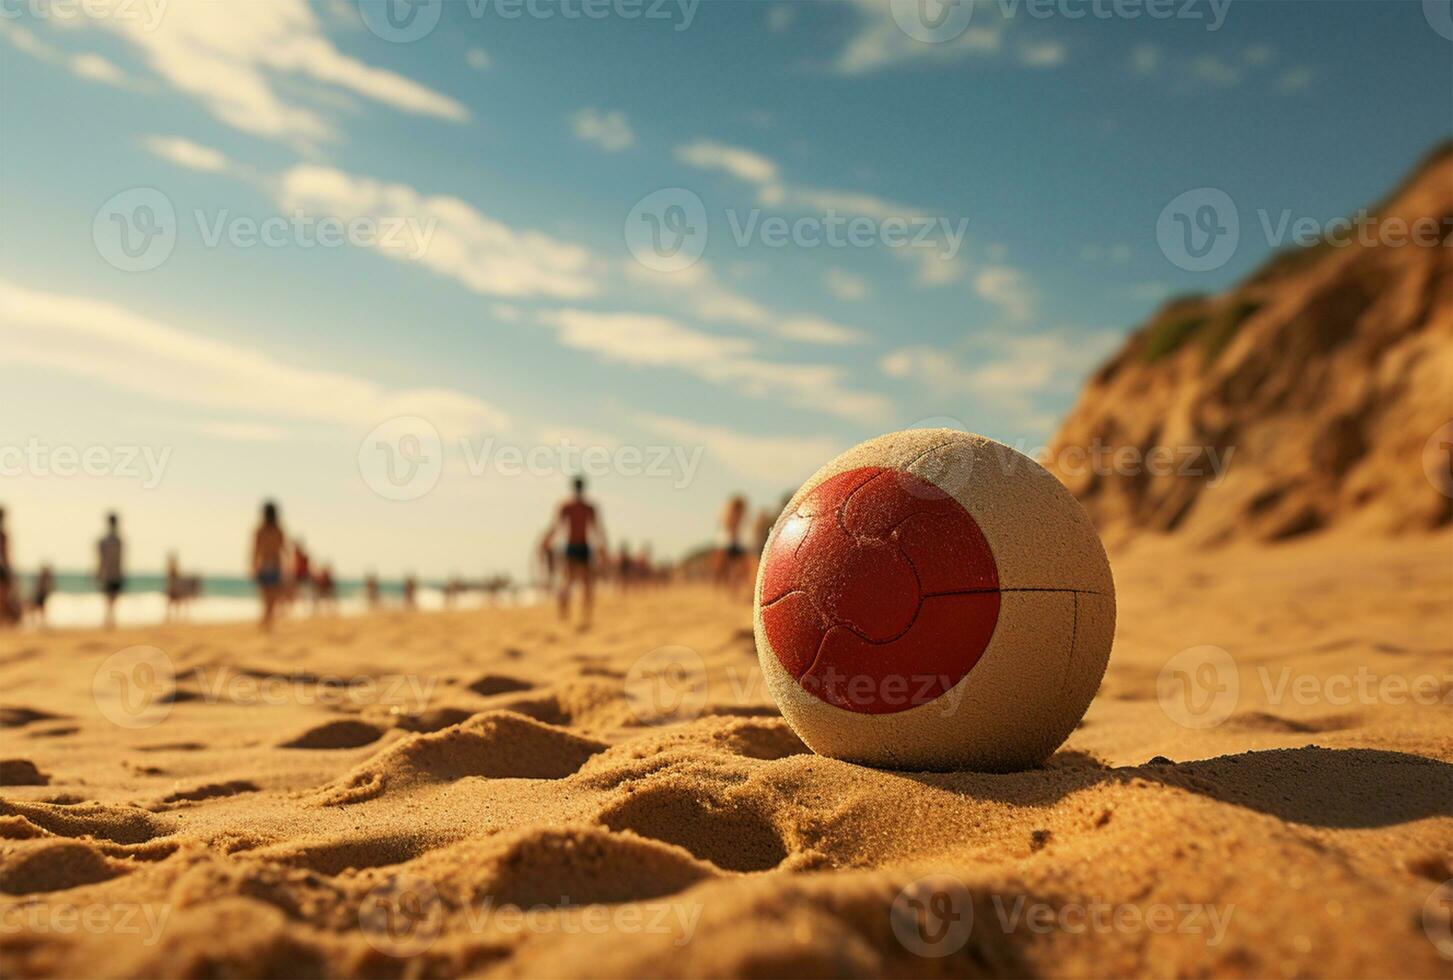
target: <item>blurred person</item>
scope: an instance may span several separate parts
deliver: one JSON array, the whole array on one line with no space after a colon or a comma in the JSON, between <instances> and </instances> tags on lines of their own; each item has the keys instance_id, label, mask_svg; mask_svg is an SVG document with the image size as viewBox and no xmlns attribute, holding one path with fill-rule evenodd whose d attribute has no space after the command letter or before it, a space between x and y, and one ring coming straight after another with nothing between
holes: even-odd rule
<instances>
[{"instance_id":1,"label":"blurred person","mask_svg":"<svg viewBox=\"0 0 1453 980\"><path fill-rule=\"evenodd\" d=\"M54 592L55 584L54 574L50 565L45 563L36 575L30 607L30 613L35 625L43 628L46 624L46 606L50 595Z\"/></svg>"},{"instance_id":2,"label":"blurred person","mask_svg":"<svg viewBox=\"0 0 1453 980\"><path fill-rule=\"evenodd\" d=\"M177 554L174 550L168 554L164 588L166 599L166 609L164 619L167 623L180 618L183 604L187 598L187 589L180 570Z\"/></svg>"},{"instance_id":3,"label":"blurred person","mask_svg":"<svg viewBox=\"0 0 1453 980\"><path fill-rule=\"evenodd\" d=\"M551 542L553 528L547 530L540 540L537 550L537 555L541 577L541 587L545 592L553 591L558 573L558 556Z\"/></svg>"},{"instance_id":4,"label":"blurred person","mask_svg":"<svg viewBox=\"0 0 1453 980\"><path fill-rule=\"evenodd\" d=\"M563 576L558 596L560 618L568 619L570 600L576 582L581 585L583 593L583 614L580 627L585 630L590 624L593 608L595 569L592 560L594 547L604 561L609 561L606 539L597 508L585 496L585 479L577 476L572 482L573 494L560 504L546 540L552 545L563 527L566 535Z\"/></svg>"},{"instance_id":5,"label":"blurred person","mask_svg":"<svg viewBox=\"0 0 1453 980\"><path fill-rule=\"evenodd\" d=\"M313 587L310 557L301 540L294 540L292 547L292 572L289 596L289 600L295 602L306 596L311 599L316 608L316 597Z\"/></svg>"},{"instance_id":6,"label":"blurred person","mask_svg":"<svg viewBox=\"0 0 1453 980\"><path fill-rule=\"evenodd\" d=\"M261 522L254 535L251 565L254 578L259 588L263 606L260 625L263 630L271 630L277 605L283 596L283 564L286 547L286 538L280 523L276 504L272 501L266 501L262 509Z\"/></svg>"},{"instance_id":7,"label":"blurred person","mask_svg":"<svg viewBox=\"0 0 1453 980\"><path fill-rule=\"evenodd\" d=\"M408 610L415 610L417 607L417 582L415 577L411 573L404 578L402 585L402 597L404 608Z\"/></svg>"},{"instance_id":8,"label":"blurred person","mask_svg":"<svg viewBox=\"0 0 1453 980\"><path fill-rule=\"evenodd\" d=\"M97 549L98 560L96 578L105 600L104 628L113 629L115 624L115 605L124 588L123 542L119 534L119 517L114 511L106 516L107 532L98 542Z\"/></svg>"},{"instance_id":9,"label":"blurred person","mask_svg":"<svg viewBox=\"0 0 1453 980\"><path fill-rule=\"evenodd\" d=\"M745 496L738 494L729 498L722 512L715 564L715 579L717 584L725 588L731 589L741 585L747 571L746 550L742 543L742 532L748 506Z\"/></svg>"},{"instance_id":10,"label":"blurred person","mask_svg":"<svg viewBox=\"0 0 1453 980\"><path fill-rule=\"evenodd\" d=\"M378 609L381 602L379 581L375 573L370 572L365 576L364 585L364 590L366 606L370 611Z\"/></svg>"},{"instance_id":11,"label":"blurred person","mask_svg":"<svg viewBox=\"0 0 1453 980\"><path fill-rule=\"evenodd\" d=\"M10 558L8 536L5 524L5 511L0 507L0 625L8 625L14 621L11 612L12 608L13 574Z\"/></svg>"},{"instance_id":12,"label":"blurred person","mask_svg":"<svg viewBox=\"0 0 1453 980\"><path fill-rule=\"evenodd\" d=\"M336 611L335 598L335 586L333 572L331 564L322 564L314 580L315 611L321 613L328 611Z\"/></svg>"}]
</instances>

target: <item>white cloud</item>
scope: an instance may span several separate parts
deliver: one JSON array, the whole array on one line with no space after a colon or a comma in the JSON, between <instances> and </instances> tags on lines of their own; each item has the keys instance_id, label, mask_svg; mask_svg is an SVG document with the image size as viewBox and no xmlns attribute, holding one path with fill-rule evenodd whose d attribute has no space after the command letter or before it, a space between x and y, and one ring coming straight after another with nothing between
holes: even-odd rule
<instances>
[{"instance_id":1,"label":"white cloud","mask_svg":"<svg viewBox=\"0 0 1453 980\"><path fill-rule=\"evenodd\" d=\"M1284 94L1292 94L1304 91L1310 86L1314 78L1314 74L1310 68L1304 67L1296 67L1284 72L1278 81L1278 90Z\"/></svg>"},{"instance_id":2,"label":"white cloud","mask_svg":"<svg viewBox=\"0 0 1453 980\"><path fill-rule=\"evenodd\" d=\"M227 157L219 151L180 137L153 136L146 139L143 145L153 154L178 166L205 172L224 173L229 169L230 163Z\"/></svg>"},{"instance_id":3,"label":"white cloud","mask_svg":"<svg viewBox=\"0 0 1453 980\"><path fill-rule=\"evenodd\" d=\"M849 302L859 301L866 297L869 292L869 287L865 280L844 270L835 267L827 270L824 275L824 285L831 294L841 300Z\"/></svg>"},{"instance_id":4,"label":"white cloud","mask_svg":"<svg viewBox=\"0 0 1453 980\"><path fill-rule=\"evenodd\" d=\"M394 72L374 67L340 52L324 34L317 16L304 0L256 0L244 3L219 3L206 0L169 3L164 17L152 26L142 18L118 16L101 8L90 23L111 30L138 49L154 71L177 90L201 102L219 121L257 136L308 143L336 137L335 129L315 108L302 102L299 83L312 83L315 102L343 92L363 97L401 111L461 122L470 116L465 105Z\"/></svg>"},{"instance_id":5,"label":"white cloud","mask_svg":"<svg viewBox=\"0 0 1453 980\"><path fill-rule=\"evenodd\" d=\"M846 345L862 343L865 337L862 331L818 316L779 315L756 301L724 285L708 262L699 261L686 269L670 273L660 273L634 263L626 264L626 275L631 280L679 298L685 309L698 319L718 323L728 323L767 333L785 340L826 345Z\"/></svg>"},{"instance_id":6,"label":"white cloud","mask_svg":"<svg viewBox=\"0 0 1453 980\"><path fill-rule=\"evenodd\" d=\"M547 296L562 299L583 298L597 293L596 261L587 250L539 232L515 229L479 212L462 199L446 196L427 196L406 185L390 184L316 165L299 165L282 174L274 188L281 208L349 221L368 217L383 225L407 220L421 241L399 241L394 248L380 240L377 250L386 257L413 261L459 282L476 293L503 297Z\"/></svg>"},{"instance_id":7,"label":"white cloud","mask_svg":"<svg viewBox=\"0 0 1453 980\"><path fill-rule=\"evenodd\" d=\"M146 317L101 300L38 291L0 279L0 366L56 371L129 391L160 402L244 416L241 420L209 422L215 426L231 426L231 438L262 435L279 422L334 424L366 429L395 416L416 415L429 419L446 435L500 430L508 425L507 416L492 405L467 393L439 388L392 390L370 380L333 371L289 364L249 348L224 343Z\"/></svg>"},{"instance_id":8,"label":"white cloud","mask_svg":"<svg viewBox=\"0 0 1453 980\"><path fill-rule=\"evenodd\" d=\"M570 117L570 125L576 137L585 142L590 143L609 153L617 153L631 147L635 141L634 134L624 113L619 111L601 112L593 108L584 108Z\"/></svg>"},{"instance_id":9,"label":"white cloud","mask_svg":"<svg viewBox=\"0 0 1453 980\"><path fill-rule=\"evenodd\" d=\"M4 37L17 49L42 61L63 66L80 78L116 86L125 86L130 84L126 75L112 61L93 53L84 53L68 56L57 48L38 38L33 32L4 16L0 16L0 37Z\"/></svg>"},{"instance_id":10,"label":"white cloud","mask_svg":"<svg viewBox=\"0 0 1453 980\"><path fill-rule=\"evenodd\" d=\"M1065 330L1051 333L978 335L970 339L967 349L955 353L936 347L909 347L890 352L879 364L887 377L910 381L943 397L976 398L996 411L1007 413L1017 424L1032 429L1048 428L1041 398L1073 392L1087 375L1123 340L1113 331Z\"/></svg>"},{"instance_id":11,"label":"white cloud","mask_svg":"<svg viewBox=\"0 0 1453 980\"><path fill-rule=\"evenodd\" d=\"M68 62L70 68L77 76L102 83L119 86L125 84L127 79L124 73L110 61L93 53L81 53L70 58Z\"/></svg>"},{"instance_id":12,"label":"white cloud","mask_svg":"<svg viewBox=\"0 0 1453 980\"><path fill-rule=\"evenodd\" d=\"M787 3L779 3L768 8L767 19L768 30L775 34L785 33L795 21L796 11L792 5Z\"/></svg>"},{"instance_id":13,"label":"white cloud","mask_svg":"<svg viewBox=\"0 0 1453 980\"><path fill-rule=\"evenodd\" d=\"M640 366L684 368L704 376L711 373L711 366L751 353L753 346L748 339L707 334L685 328L669 317L644 314L566 309L539 313L538 322L556 328L561 343L565 346L598 354L605 360Z\"/></svg>"},{"instance_id":14,"label":"white cloud","mask_svg":"<svg viewBox=\"0 0 1453 980\"><path fill-rule=\"evenodd\" d=\"M1006 266L990 266L979 271L973 282L975 292L983 299L1000 308L1002 312L1012 320L1021 321L1030 319L1033 313L1033 295L1022 272L1014 268Z\"/></svg>"},{"instance_id":15,"label":"white cloud","mask_svg":"<svg viewBox=\"0 0 1453 980\"><path fill-rule=\"evenodd\" d=\"M1162 55L1159 48L1150 44L1136 45L1131 54L1131 69L1135 74L1145 76L1154 74L1160 67Z\"/></svg>"},{"instance_id":16,"label":"white cloud","mask_svg":"<svg viewBox=\"0 0 1453 980\"><path fill-rule=\"evenodd\" d=\"M755 152L709 140L700 140L677 148L676 155L678 160L696 168L723 172L746 182L756 184L770 183L776 180L778 169L775 162Z\"/></svg>"},{"instance_id":17,"label":"white cloud","mask_svg":"<svg viewBox=\"0 0 1453 980\"><path fill-rule=\"evenodd\" d=\"M601 359L635 366L674 369L752 397L780 397L797 406L857 421L873 420L885 416L889 403L879 394L849 389L843 369L830 365L765 361L754 355L755 346L748 338L720 336L693 330L668 317L646 314L565 309L538 313L537 322L555 329L562 345L594 353Z\"/></svg>"},{"instance_id":18,"label":"white cloud","mask_svg":"<svg viewBox=\"0 0 1453 980\"><path fill-rule=\"evenodd\" d=\"M917 62L947 63L964 59L992 57L1002 52L1011 21L998 3L979 3L974 6L972 18L958 35L939 42L930 43L912 38L899 24L911 24L920 17L918 0L856 0L852 7L858 18L857 31L833 61L832 69L841 74L859 75ZM953 18L968 7L963 6L945 11ZM951 28L954 22L946 21Z\"/></svg>"},{"instance_id":19,"label":"white cloud","mask_svg":"<svg viewBox=\"0 0 1453 980\"><path fill-rule=\"evenodd\" d=\"M472 68L478 71L483 71L488 69L491 65L492 61L489 55L485 50L476 47L471 49L467 52L466 59L466 63Z\"/></svg>"},{"instance_id":20,"label":"white cloud","mask_svg":"<svg viewBox=\"0 0 1453 980\"><path fill-rule=\"evenodd\" d=\"M930 210L898 203L868 194L789 184L779 181L779 166L775 161L753 151L708 140L702 140L676 148L676 159L695 168L722 172L757 188L759 203L766 207L791 209L819 213L831 212L853 216L863 216L881 221L891 219L911 220L932 215Z\"/></svg>"},{"instance_id":21,"label":"white cloud","mask_svg":"<svg viewBox=\"0 0 1453 980\"><path fill-rule=\"evenodd\" d=\"M1027 67L1038 68L1046 68L1059 66L1066 60L1067 52L1066 46L1058 42L1040 42L1022 44L1019 49L1019 62Z\"/></svg>"},{"instance_id":22,"label":"white cloud","mask_svg":"<svg viewBox=\"0 0 1453 980\"><path fill-rule=\"evenodd\" d=\"M677 418L643 414L635 416L637 422L684 445L703 446L707 458L717 460L728 469L740 475L761 480L787 488L799 483L819 466L845 448L840 441L828 436L766 436L747 434L725 427L695 423Z\"/></svg>"},{"instance_id":23,"label":"white cloud","mask_svg":"<svg viewBox=\"0 0 1453 980\"><path fill-rule=\"evenodd\" d=\"M1214 55L1200 55L1189 62L1189 73L1192 80L1216 87L1229 88L1240 84L1244 76L1240 66L1229 63Z\"/></svg>"}]
</instances>

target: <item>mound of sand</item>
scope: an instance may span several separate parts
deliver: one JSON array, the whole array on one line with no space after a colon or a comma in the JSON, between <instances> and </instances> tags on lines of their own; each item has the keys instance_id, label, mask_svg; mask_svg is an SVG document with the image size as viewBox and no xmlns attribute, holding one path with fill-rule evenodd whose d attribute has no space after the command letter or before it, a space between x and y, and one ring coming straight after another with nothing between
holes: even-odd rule
<instances>
[{"instance_id":1,"label":"mound of sand","mask_svg":"<svg viewBox=\"0 0 1453 980\"><path fill-rule=\"evenodd\" d=\"M1260 552L1233 545L1194 562L1147 547L1117 565L1123 625L1103 688L1077 731L1043 769L1009 774L885 772L812 755L779 718L758 671L747 609L708 592L683 591L609 600L591 634L559 627L547 608L284 624L272 639L241 626L169 626L141 632L0 636L6 772L21 776L0 801L0 972L7 976L775 976L1178 975L1447 977L1436 888L1453 875L1453 663L1452 538L1447 534L1375 545L1333 534ZM183 697L149 727L118 727L92 698L92 676L112 651L141 642L168 651ZM1235 665L1209 697L1238 687L1224 721L1204 727L1162 683L1168 656L1201 643L1225 648ZM279 673L283 684L219 686L217 666L240 678ZM642 698L684 692L677 714L641 711ZM689 648L662 673L642 674L660 647Z\"/></svg>"}]
</instances>

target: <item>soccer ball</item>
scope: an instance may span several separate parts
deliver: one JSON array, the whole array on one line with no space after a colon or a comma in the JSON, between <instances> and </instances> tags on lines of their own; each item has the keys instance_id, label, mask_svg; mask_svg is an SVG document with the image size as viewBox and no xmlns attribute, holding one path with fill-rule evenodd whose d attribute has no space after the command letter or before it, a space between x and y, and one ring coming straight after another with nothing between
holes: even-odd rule
<instances>
[{"instance_id":1,"label":"soccer ball","mask_svg":"<svg viewBox=\"0 0 1453 980\"><path fill-rule=\"evenodd\" d=\"M983 437L947 428L892 433L863 443L826 464L795 493L771 532L760 564L755 593L755 635L763 674L786 720L808 746L820 754L880 767L907 770L1016 770L1038 765L1063 743L1088 708L1106 668L1115 621L1114 585L1105 551L1085 511L1054 477L1027 456Z\"/></svg>"}]
</instances>

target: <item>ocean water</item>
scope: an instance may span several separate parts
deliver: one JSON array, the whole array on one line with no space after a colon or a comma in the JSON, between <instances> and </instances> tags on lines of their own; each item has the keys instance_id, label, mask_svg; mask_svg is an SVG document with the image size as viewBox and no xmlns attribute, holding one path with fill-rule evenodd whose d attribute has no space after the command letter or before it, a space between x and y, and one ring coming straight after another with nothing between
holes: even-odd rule
<instances>
[{"instance_id":1,"label":"ocean water","mask_svg":"<svg viewBox=\"0 0 1453 980\"><path fill-rule=\"evenodd\" d=\"M182 622L232 622L256 619L262 613L256 585L248 578L204 575L200 595L187 603ZM93 576L83 573L56 572L56 589L47 603L47 622L50 627L72 628L100 626L104 613L104 599L97 589ZM165 577L157 574L128 575L125 590L116 603L116 619L119 626L146 626L163 622L166 612ZM339 615L355 615L367 611L362 580L336 580L335 587L336 604ZM443 591L438 583L420 584L415 597L420 611L435 611L444 609ZM384 608L400 608L402 601L402 581L380 582L380 595ZM522 589L512 595L501 595L500 604L517 605L538 602L538 590ZM456 597L455 608L479 608L487 599L479 592L465 592ZM22 598L29 602L35 581L33 572L18 575ZM294 605L291 615L303 618L311 614L311 602L305 598Z\"/></svg>"}]
</instances>

